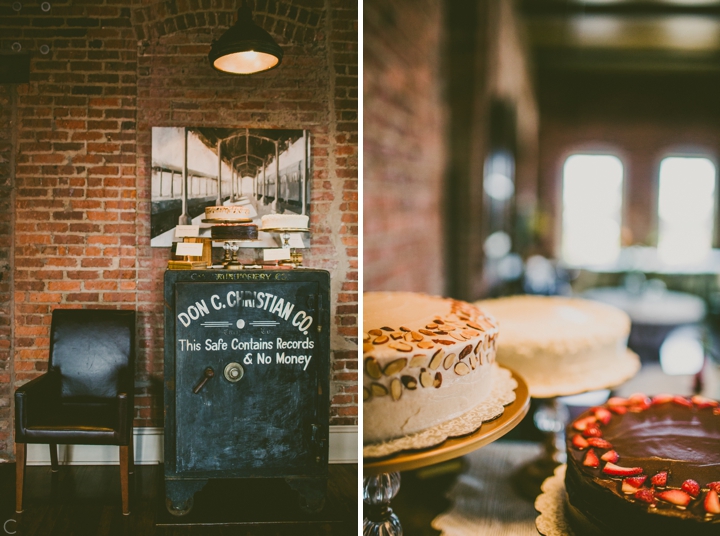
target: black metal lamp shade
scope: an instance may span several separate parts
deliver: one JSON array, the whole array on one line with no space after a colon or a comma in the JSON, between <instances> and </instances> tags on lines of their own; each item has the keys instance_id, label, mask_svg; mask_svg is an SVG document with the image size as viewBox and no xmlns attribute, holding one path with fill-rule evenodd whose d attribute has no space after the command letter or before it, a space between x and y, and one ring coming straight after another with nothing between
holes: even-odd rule
<instances>
[{"instance_id":1,"label":"black metal lamp shade","mask_svg":"<svg viewBox=\"0 0 720 536\"><path fill-rule=\"evenodd\" d=\"M218 71L234 74L246 75L268 70L278 66L281 62L284 52L268 33L253 22L251 9L243 4L238 11L238 21L222 35L218 40L213 42L209 55L210 64Z\"/></svg>"}]
</instances>

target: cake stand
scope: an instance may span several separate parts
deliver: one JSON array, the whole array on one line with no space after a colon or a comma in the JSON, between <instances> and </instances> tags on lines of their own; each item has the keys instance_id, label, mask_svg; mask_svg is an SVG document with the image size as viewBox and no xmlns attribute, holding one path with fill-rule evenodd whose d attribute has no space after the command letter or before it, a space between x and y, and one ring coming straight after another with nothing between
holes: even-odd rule
<instances>
[{"instance_id":1,"label":"cake stand","mask_svg":"<svg viewBox=\"0 0 720 536\"><path fill-rule=\"evenodd\" d=\"M202 219L201 222L208 224L241 224L252 223L253 220L250 218L243 219L232 220L216 219Z\"/></svg>"},{"instance_id":2,"label":"cake stand","mask_svg":"<svg viewBox=\"0 0 720 536\"><path fill-rule=\"evenodd\" d=\"M484 446L500 438L519 424L527 413L529 408L529 393L527 385L521 377L511 371L512 377L517 383L515 391L515 400L505 407L503 413L494 420L483 423L477 431L461 437L447 439L437 446L422 450L404 451L382 458L364 458L363 463L363 499L367 513L363 522L363 536L402 536L403 532L400 520L390 507L390 502L398 494L401 479L400 472L419 468L447 461L471 452Z\"/></svg>"},{"instance_id":3,"label":"cake stand","mask_svg":"<svg viewBox=\"0 0 720 536\"><path fill-rule=\"evenodd\" d=\"M216 239L214 241L223 242L224 256L222 263L224 269L233 270L240 270L247 267L238 261L238 251L243 248L252 249L257 249L251 244L254 242L259 242L259 240L252 240Z\"/></svg>"},{"instance_id":4,"label":"cake stand","mask_svg":"<svg viewBox=\"0 0 720 536\"><path fill-rule=\"evenodd\" d=\"M545 434L545 451L543 455L520 468L513 477L516 489L521 495L530 500L534 500L540 492L542 483L551 476L557 467L566 462L565 428L569 420L569 412L567 407L559 398L565 396L572 396L603 389L612 389L632 378L640 368L640 359L634 352L627 350L625 358L618 367L609 367L600 373L595 374L584 383L569 382L559 373L555 376L556 384L539 387L531 386L531 397L541 401L541 406L534 412L533 419L536 428Z\"/></svg>"},{"instance_id":5,"label":"cake stand","mask_svg":"<svg viewBox=\"0 0 720 536\"><path fill-rule=\"evenodd\" d=\"M303 259L302 254L295 249L290 247L289 243L291 233L306 233L310 232L310 228L261 228L260 231L280 234L283 249L290 249L291 260L284 263L291 264L296 267L302 266Z\"/></svg>"}]
</instances>

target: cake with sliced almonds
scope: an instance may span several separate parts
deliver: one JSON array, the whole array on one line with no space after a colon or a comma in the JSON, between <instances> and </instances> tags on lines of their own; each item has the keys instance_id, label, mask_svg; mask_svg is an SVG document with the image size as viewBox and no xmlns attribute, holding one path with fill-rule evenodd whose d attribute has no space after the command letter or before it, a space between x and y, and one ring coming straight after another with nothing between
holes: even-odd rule
<instances>
[{"instance_id":1,"label":"cake with sliced almonds","mask_svg":"<svg viewBox=\"0 0 720 536\"><path fill-rule=\"evenodd\" d=\"M707 536L720 534L720 406L717 401L698 396L689 399L681 396L661 395L650 398L641 393L627 398L611 398L605 405L594 408L583 414L567 427L568 461L565 480L568 518L577 534L631 536L646 534L656 536L675 536L680 535Z\"/></svg>"},{"instance_id":2,"label":"cake with sliced almonds","mask_svg":"<svg viewBox=\"0 0 720 536\"><path fill-rule=\"evenodd\" d=\"M491 390L498 326L494 318L469 303L450 299L409 292L369 292L364 294L363 377L363 440L365 444L376 443L416 433L459 416L481 403Z\"/></svg>"},{"instance_id":3,"label":"cake with sliced almonds","mask_svg":"<svg viewBox=\"0 0 720 536\"><path fill-rule=\"evenodd\" d=\"M223 221L242 221L250 219L250 210L248 206L234 205L229 205L227 206L209 206L205 208L205 217L208 220Z\"/></svg>"}]
</instances>

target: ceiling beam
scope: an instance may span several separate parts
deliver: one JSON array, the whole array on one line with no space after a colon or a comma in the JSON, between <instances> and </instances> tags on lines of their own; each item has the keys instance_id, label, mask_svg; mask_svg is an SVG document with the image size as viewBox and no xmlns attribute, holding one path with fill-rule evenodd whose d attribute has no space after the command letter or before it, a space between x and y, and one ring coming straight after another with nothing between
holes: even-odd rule
<instances>
[{"instance_id":1,"label":"ceiling beam","mask_svg":"<svg viewBox=\"0 0 720 536\"><path fill-rule=\"evenodd\" d=\"M579 1L557 0L521 0L520 6L522 14L528 17L596 15L631 16L702 16L716 18L720 17L720 2L710 4L706 3L690 4L683 3L679 4L654 1L636 1L630 0L623 2L599 3L587 3Z\"/></svg>"},{"instance_id":2,"label":"ceiling beam","mask_svg":"<svg viewBox=\"0 0 720 536\"><path fill-rule=\"evenodd\" d=\"M535 50L534 57L535 66L542 70L582 71L665 72L720 72L720 52L695 53L674 51L664 51L601 49L576 49L540 48Z\"/></svg>"}]
</instances>

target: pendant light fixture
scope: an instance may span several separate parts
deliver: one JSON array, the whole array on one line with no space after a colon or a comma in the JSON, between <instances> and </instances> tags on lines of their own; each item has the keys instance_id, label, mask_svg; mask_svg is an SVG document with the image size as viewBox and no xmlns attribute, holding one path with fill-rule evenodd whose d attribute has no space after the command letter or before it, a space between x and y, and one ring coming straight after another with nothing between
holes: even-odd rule
<instances>
[{"instance_id":1,"label":"pendant light fixture","mask_svg":"<svg viewBox=\"0 0 720 536\"><path fill-rule=\"evenodd\" d=\"M209 55L210 63L216 70L232 74L246 75L268 70L278 66L281 62L284 52L268 33L253 22L251 9L246 5L246 1L242 0L238 13L237 22L224 33L218 40L213 42Z\"/></svg>"}]
</instances>

